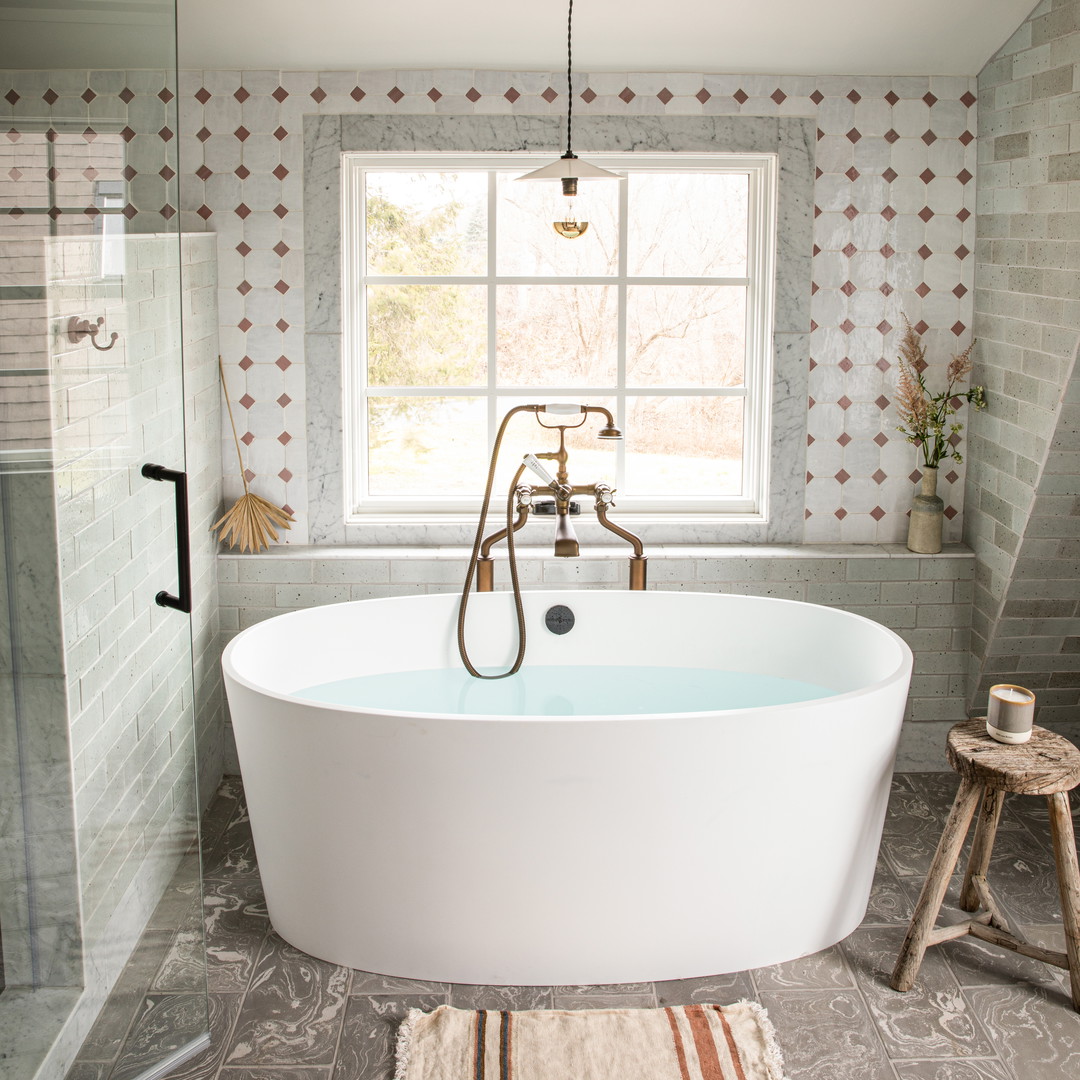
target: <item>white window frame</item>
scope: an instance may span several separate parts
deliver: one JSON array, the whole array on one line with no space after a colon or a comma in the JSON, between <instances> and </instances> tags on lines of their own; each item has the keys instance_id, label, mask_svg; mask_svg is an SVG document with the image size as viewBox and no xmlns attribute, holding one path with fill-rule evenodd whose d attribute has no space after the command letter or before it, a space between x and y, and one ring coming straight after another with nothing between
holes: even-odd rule
<instances>
[{"instance_id":1,"label":"white window frame","mask_svg":"<svg viewBox=\"0 0 1080 1080\"><path fill-rule=\"evenodd\" d=\"M365 492L367 451L366 322L366 284L482 284L488 288L488 371L486 387L376 388L373 395L487 397L489 441L500 419L498 398L514 397L538 402L569 398L587 403L600 396L614 400L617 425L623 423L625 398L662 394L670 397L711 395L744 397L743 495L659 498L619 496L620 518L639 522L760 523L768 518L772 399L778 155L770 153L589 154L589 159L611 170L732 172L748 175L747 276L722 278L631 277L626 274L627 183L620 183L619 262L617 274L608 277L500 276L495 275L496 187L493 173L488 184L489 233L487 273L467 276L385 276L365 274L365 171L524 171L550 159L551 154L389 153L346 152L342 156L342 286L344 465L346 520L349 525L470 520L479 505L479 496L370 496ZM573 283L613 285L619 290L618 386L589 388L496 386L494 326L496 284L564 284ZM626 287L655 284L741 285L746 287L746 365L742 387L626 387ZM616 450L618 479L623 475L625 444L619 443Z\"/></svg>"}]
</instances>

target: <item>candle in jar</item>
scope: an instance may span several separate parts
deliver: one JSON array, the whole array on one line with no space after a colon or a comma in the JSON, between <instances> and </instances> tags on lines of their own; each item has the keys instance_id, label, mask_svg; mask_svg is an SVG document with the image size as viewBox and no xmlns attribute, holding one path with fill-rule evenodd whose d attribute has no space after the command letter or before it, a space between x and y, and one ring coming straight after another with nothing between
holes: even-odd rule
<instances>
[{"instance_id":1,"label":"candle in jar","mask_svg":"<svg viewBox=\"0 0 1080 1080\"><path fill-rule=\"evenodd\" d=\"M1030 739L1033 722L1035 699L1034 693L1028 689L1011 684L998 684L990 688L986 722L987 733L997 741L1008 744L1022 744Z\"/></svg>"}]
</instances>

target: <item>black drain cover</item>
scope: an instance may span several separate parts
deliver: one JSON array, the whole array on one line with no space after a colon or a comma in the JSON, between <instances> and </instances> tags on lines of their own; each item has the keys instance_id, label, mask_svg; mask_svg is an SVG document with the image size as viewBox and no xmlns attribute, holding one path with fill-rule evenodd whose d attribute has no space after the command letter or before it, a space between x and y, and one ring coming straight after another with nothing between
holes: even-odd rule
<instances>
[{"instance_id":1,"label":"black drain cover","mask_svg":"<svg viewBox=\"0 0 1080 1080\"><path fill-rule=\"evenodd\" d=\"M545 623L549 631L558 635L566 634L574 628L575 618L573 611L565 605L555 605L546 612Z\"/></svg>"}]
</instances>

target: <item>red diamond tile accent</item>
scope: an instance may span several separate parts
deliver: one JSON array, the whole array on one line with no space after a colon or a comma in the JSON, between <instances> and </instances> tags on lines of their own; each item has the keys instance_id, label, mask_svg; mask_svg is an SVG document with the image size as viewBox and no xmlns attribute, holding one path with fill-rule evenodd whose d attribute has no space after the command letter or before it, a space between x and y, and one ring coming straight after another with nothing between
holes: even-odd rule
<instances>
[{"instance_id":1,"label":"red diamond tile accent","mask_svg":"<svg viewBox=\"0 0 1080 1080\"><path fill-rule=\"evenodd\" d=\"M971 211L965 207L960 210L955 216L962 222L966 222L971 215Z\"/></svg>"},{"instance_id":2,"label":"red diamond tile accent","mask_svg":"<svg viewBox=\"0 0 1080 1080\"><path fill-rule=\"evenodd\" d=\"M856 181L860 175L859 171L853 166L845 172L845 176L852 182Z\"/></svg>"},{"instance_id":3,"label":"red diamond tile accent","mask_svg":"<svg viewBox=\"0 0 1080 1080\"><path fill-rule=\"evenodd\" d=\"M282 354L275 362L276 366L278 366L280 370L285 371L291 366L291 361Z\"/></svg>"},{"instance_id":4,"label":"red diamond tile accent","mask_svg":"<svg viewBox=\"0 0 1080 1080\"><path fill-rule=\"evenodd\" d=\"M57 132L50 127L46 130L45 135L46 140L51 143L55 142L57 137ZM121 134L128 142L136 134L129 128L124 130L130 132L130 135L125 135L123 130Z\"/></svg>"},{"instance_id":5,"label":"red diamond tile accent","mask_svg":"<svg viewBox=\"0 0 1080 1080\"><path fill-rule=\"evenodd\" d=\"M250 170L245 165L241 164L234 170L236 176L242 180L247 179L250 175Z\"/></svg>"},{"instance_id":6,"label":"red diamond tile accent","mask_svg":"<svg viewBox=\"0 0 1080 1080\"><path fill-rule=\"evenodd\" d=\"M467 91L465 95L468 100L473 103L477 102L483 96L474 86Z\"/></svg>"},{"instance_id":7,"label":"red diamond tile accent","mask_svg":"<svg viewBox=\"0 0 1080 1080\"><path fill-rule=\"evenodd\" d=\"M92 167L88 167L82 171L82 175L88 180L94 180L98 175L98 170ZM13 169L9 171L9 177L14 180L20 179L23 174L17 169ZM170 167L164 166L161 174L164 174L164 170ZM171 176L168 176L164 179L171 179ZM170 168L169 172L173 172Z\"/></svg>"},{"instance_id":8,"label":"red diamond tile accent","mask_svg":"<svg viewBox=\"0 0 1080 1080\"><path fill-rule=\"evenodd\" d=\"M967 146L974 140L975 136L969 131L965 130L958 138L962 145Z\"/></svg>"},{"instance_id":9,"label":"red diamond tile accent","mask_svg":"<svg viewBox=\"0 0 1080 1080\"><path fill-rule=\"evenodd\" d=\"M250 136L250 132L242 125L234 131L234 136L243 143Z\"/></svg>"},{"instance_id":10,"label":"red diamond tile accent","mask_svg":"<svg viewBox=\"0 0 1080 1080\"><path fill-rule=\"evenodd\" d=\"M273 175L279 180L283 181L289 174L289 170L282 164L278 164L273 171Z\"/></svg>"},{"instance_id":11,"label":"red diamond tile accent","mask_svg":"<svg viewBox=\"0 0 1080 1080\"><path fill-rule=\"evenodd\" d=\"M873 440L880 448L887 444L889 440L887 434L880 432L874 436Z\"/></svg>"},{"instance_id":12,"label":"red diamond tile accent","mask_svg":"<svg viewBox=\"0 0 1080 1080\"><path fill-rule=\"evenodd\" d=\"M888 297L894 290L892 286L887 282L878 287L883 296Z\"/></svg>"},{"instance_id":13,"label":"red diamond tile accent","mask_svg":"<svg viewBox=\"0 0 1080 1080\"><path fill-rule=\"evenodd\" d=\"M287 515L293 516L295 513L294 509L287 503L282 505L282 509Z\"/></svg>"},{"instance_id":14,"label":"red diamond tile accent","mask_svg":"<svg viewBox=\"0 0 1080 1080\"><path fill-rule=\"evenodd\" d=\"M858 91L853 88L846 96L849 101L853 104L858 104L862 97L858 92Z\"/></svg>"},{"instance_id":15,"label":"red diamond tile accent","mask_svg":"<svg viewBox=\"0 0 1080 1080\"><path fill-rule=\"evenodd\" d=\"M808 367L809 371L813 371L818 365L816 360L811 357L808 361Z\"/></svg>"},{"instance_id":16,"label":"red diamond tile accent","mask_svg":"<svg viewBox=\"0 0 1080 1080\"><path fill-rule=\"evenodd\" d=\"M238 244L237 244L235 249L242 257L246 257L251 252L252 248L246 242L242 241Z\"/></svg>"},{"instance_id":17,"label":"red diamond tile accent","mask_svg":"<svg viewBox=\"0 0 1080 1080\"><path fill-rule=\"evenodd\" d=\"M272 211L281 219L285 217L289 211L285 206L279 203Z\"/></svg>"},{"instance_id":18,"label":"red diamond tile accent","mask_svg":"<svg viewBox=\"0 0 1080 1080\"><path fill-rule=\"evenodd\" d=\"M118 93L118 96L124 104L129 104L134 99L135 95L129 88L126 87ZM207 99L210 95L207 91Z\"/></svg>"},{"instance_id":19,"label":"red diamond tile accent","mask_svg":"<svg viewBox=\"0 0 1080 1080\"><path fill-rule=\"evenodd\" d=\"M849 221L853 220L859 213L858 209L853 205L849 205L844 209L843 214Z\"/></svg>"},{"instance_id":20,"label":"red diamond tile accent","mask_svg":"<svg viewBox=\"0 0 1080 1080\"><path fill-rule=\"evenodd\" d=\"M254 361L250 357L245 355L240 361L238 366L245 371L254 365Z\"/></svg>"},{"instance_id":21,"label":"red diamond tile accent","mask_svg":"<svg viewBox=\"0 0 1080 1080\"><path fill-rule=\"evenodd\" d=\"M236 287L238 292L242 295L247 295L251 290L253 288L249 282L245 279Z\"/></svg>"},{"instance_id":22,"label":"red diamond tile accent","mask_svg":"<svg viewBox=\"0 0 1080 1080\"><path fill-rule=\"evenodd\" d=\"M102 212L96 207L90 206L83 210L84 215L92 219L99 215ZM171 217L173 215L170 214L167 216ZM162 210L167 209L164 206ZM166 207L170 210L171 210L171 207Z\"/></svg>"},{"instance_id":23,"label":"red diamond tile accent","mask_svg":"<svg viewBox=\"0 0 1080 1080\"><path fill-rule=\"evenodd\" d=\"M900 137L898 133L893 129L888 130L883 137L884 137L885 141L891 144L895 143Z\"/></svg>"},{"instance_id":24,"label":"red diamond tile accent","mask_svg":"<svg viewBox=\"0 0 1080 1080\"><path fill-rule=\"evenodd\" d=\"M811 333L815 332L819 327L816 321L815 322L812 318L810 324L810 329Z\"/></svg>"},{"instance_id":25,"label":"red diamond tile accent","mask_svg":"<svg viewBox=\"0 0 1080 1080\"><path fill-rule=\"evenodd\" d=\"M808 408L811 409L815 407L816 403L815 399L811 396L812 397L808 397Z\"/></svg>"},{"instance_id":26,"label":"red diamond tile accent","mask_svg":"<svg viewBox=\"0 0 1080 1080\"><path fill-rule=\"evenodd\" d=\"M667 105L672 100L675 95L664 86L656 95L663 105Z\"/></svg>"},{"instance_id":27,"label":"red diamond tile accent","mask_svg":"<svg viewBox=\"0 0 1080 1080\"><path fill-rule=\"evenodd\" d=\"M235 99L242 104L252 95L241 85L233 94Z\"/></svg>"},{"instance_id":28,"label":"red diamond tile accent","mask_svg":"<svg viewBox=\"0 0 1080 1080\"><path fill-rule=\"evenodd\" d=\"M886 320L883 320L877 325L876 329L884 336L891 332L893 328L891 324Z\"/></svg>"},{"instance_id":29,"label":"red diamond tile accent","mask_svg":"<svg viewBox=\"0 0 1080 1080\"><path fill-rule=\"evenodd\" d=\"M272 93L271 95L279 104L284 102L289 96L289 92L279 85Z\"/></svg>"},{"instance_id":30,"label":"red diamond tile accent","mask_svg":"<svg viewBox=\"0 0 1080 1080\"><path fill-rule=\"evenodd\" d=\"M437 102L443 95L438 89L433 87L427 93L427 95L432 102Z\"/></svg>"},{"instance_id":31,"label":"red diamond tile accent","mask_svg":"<svg viewBox=\"0 0 1080 1080\"><path fill-rule=\"evenodd\" d=\"M849 259L858 253L858 249L854 244L849 242L842 250L842 254Z\"/></svg>"},{"instance_id":32,"label":"red diamond tile accent","mask_svg":"<svg viewBox=\"0 0 1080 1080\"><path fill-rule=\"evenodd\" d=\"M291 249L283 241L279 241L272 249L278 256L283 258Z\"/></svg>"},{"instance_id":33,"label":"red diamond tile accent","mask_svg":"<svg viewBox=\"0 0 1080 1080\"><path fill-rule=\"evenodd\" d=\"M807 446L813 445L816 440L812 435L807 435Z\"/></svg>"},{"instance_id":34,"label":"red diamond tile accent","mask_svg":"<svg viewBox=\"0 0 1080 1080\"><path fill-rule=\"evenodd\" d=\"M821 215L822 211L819 206L815 206L813 211L813 215L815 219Z\"/></svg>"},{"instance_id":35,"label":"red diamond tile accent","mask_svg":"<svg viewBox=\"0 0 1080 1080\"><path fill-rule=\"evenodd\" d=\"M852 128L849 132L846 133L846 137L854 144L858 142L862 137L860 132L856 128Z\"/></svg>"},{"instance_id":36,"label":"red diamond tile accent","mask_svg":"<svg viewBox=\"0 0 1080 1080\"><path fill-rule=\"evenodd\" d=\"M778 88L769 96L778 107L786 100L788 95Z\"/></svg>"},{"instance_id":37,"label":"red diamond tile accent","mask_svg":"<svg viewBox=\"0 0 1080 1080\"><path fill-rule=\"evenodd\" d=\"M850 334L855 328L855 324L849 319L845 319L840 325L840 329L846 334Z\"/></svg>"},{"instance_id":38,"label":"red diamond tile accent","mask_svg":"<svg viewBox=\"0 0 1080 1080\"><path fill-rule=\"evenodd\" d=\"M212 133L204 126L196 133L196 137L202 142L206 142L210 138Z\"/></svg>"},{"instance_id":39,"label":"red diamond tile accent","mask_svg":"<svg viewBox=\"0 0 1080 1080\"><path fill-rule=\"evenodd\" d=\"M239 404L246 409L250 409L255 402L255 400L249 393L245 393L239 400Z\"/></svg>"},{"instance_id":40,"label":"red diamond tile accent","mask_svg":"<svg viewBox=\"0 0 1080 1080\"><path fill-rule=\"evenodd\" d=\"M42 96L42 99L51 106L58 100L59 96L52 88L48 88Z\"/></svg>"},{"instance_id":41,"label":"red diamond tile accent","mask_svg":"<svg viewBox=\"0 0 1080 1080\"><path fill-rule=\"evenodd\" d=\"M134 130L128 126L125 126L119 133L121 137L124 141L129 143L135 136L136 134Z\"/></svg>"},{"instance_id":42,"label":"red diamond tile accent","mask_svg":"<svg viewBox=\"0 0 1080 1080\"><path fill-rule=\"evenodd\" d=\"M886 512L879 506L875 506L870 512L870 516L876 521L880 521L885 516Z\"/></svg>"},{"instance_id":43,"label":"red diamond tile accent","mask_svg":"<svg viewBox=\"0 0 1080 1080\"><path fill-rule=\"evenodd\" d=\"M837 365L843 372L847 373L852 369L854 365L850 358L845 356Z\"/></svg>"},{"instance_id":44,"label":"red diamond tile accent","mask_svg":"<svg viewBox=\"0 0 1080 1080\"><path fill-rule=\"evenodd\" d=\"M176 175L175 171L168 165L165 165L159 170L158 175L167 182L172 180Z\"/></svg>"},{"instance_id":45,"label":"red diamond tile accent","mask_svg":"<svg viewBox=\"0 0 1080 1080\"><path fill-rule=\"evenodd\" d=\"M286 445L292 440L292 436L286 431L281 433L277 438L282 445Z\"/></svg>"},{"instance_id":46,"label":"red diamond tile accent","mask_svg":"<svg viewBox=\"0 0 1080 1080\"><path fill-rule=\"evenodd\" d=\"M587 104L591 104L596 99L597 95L590 87L587 87L580 95L581 99ZM705 91L700 92L705 94Z\"/></svg>"},{"instance_id":47,"label":"red diamond tile accent","mask_svg":"<svg viewBox=\"0 0 1080 1080\"><path fill-rule=\"evenodd\" d=\"M896 180L899 174L889 166L882 174L883 179L890 184Z\"/></svg>"},{"instance_id":48,"label":"red diamond tile accent","mask_svg":"<svg viewBox=\"0 0 1080 1080\"><path fill-rule=\"evenodd\" d=\"M123 169L121 174L126 181L130 182L138 175L137 171L132 166L128 165ZM49 179L54 180L56 179L56 169L49 170Z\"/></svg>"},{"instance_id":49,"label":"red diamond tile accent","mask_svg":"<svg viewBox=\"0 0 1080 1080\"><path fill-rule=\"evenodd\" d=\"M883 96L884 98L890 106L895 106L900 99L898 95L893 91L891 90Z\"/></svg>"},{"instance_id":50,"label":"red diamond tile accent","mask_svg":"<svg viewBox=\"0 0 1080 1080\"><path fill-rule=\"evenodd\" d=\"M870 477L879 485L887 478L887 474L879 467Z\"/></svg>"},{"instance_id":51,"label":"red diamond tile accent","mask_svg":"<svg viewBox=\"0 0 1080 1080\"><path fill-rule=\"evenodd\" d=\"M966 168L957 174L957 178L963 185L967 185L973 178L973 176Z\"/></svg>"},{"instance_id":52,"label":"red diamond tile accent","mask_svg":"<svg viewBox=\"0 0 1080 1080\"><path fill-rule=\"evenodd\" d=\"M968 291L967 287L960 283L952 291L955 296L959 299L962 299Z\"/></svg>"},{"instance_id":53,"label":"red diamond tile accent","mask_svg":"<svg viewBox=\"0 0 1080 1080\"><path fill-rule=\"evenodd\" d=\"M290 324L284 319L279 319L275 324L276 328L282 333L284 333L290 328Z\"/></svg>"},{"instance_id":54,"label":"red diamond tile accent","mask_svg":"<svg viewBox=\"0 0 1080 1080\"><path fill-rule=\"evenodd\" d=\"M553 103L558 97L558 92L549 86L540 96L549 104Z\"/></svg>"},{"instance_id":55,"label":"red diamond tile accent","mask_svg":"<svg viewBox=\"0 0 1080 1080\"><path fill-rule=\"evenodd\" d=\"M966 331L966 326L962 322L958 321L950 328L956 337L960 336Z\"/></svg>"},{"instance_id":56,"label":"red diamond tile accent","mask_svg":"<svg viewBox=\"0 0 1080 1080\"><path fill-rule=\"evenodd\" d=\"M875 366L884 373L891 369L891 364L883 357L875 362Z\"/></svg>"},{"instance_id":57,"label":"red diamond tile accent","mask_svg":"<svg viewBox=\"0 0 1080 1080\"><path fill-rule=\"evenodd\" d=\"M810 99L815 105L819 105L824 99L824 94L818 90L815 89L810 95Z\"/></svg>"},{"instance_id":58,"label":"red diamond tile accent","mask_svg":"<svg viewBox=\"0 0 1080 1080\"><path fill-rule=\"evenodd\" d=\"M939 100L932 92L927 92L922 99L927 106L932 108L935 103Z\"/></svg>"},{"instance_id":59,"label":"red diamond tile accent","mask_svg":"<svg viewBox=\"0 0 1080 1080\"><path fill-rule=\"evenodd\" d=\"M919 334L923 334L929 329L929 325L923 320L918 321L914 327ZM917 364L917 365L921 374L928 366L924 361L921 366Z\"/></svg>"},{"instance_id":60,"label":"red diamond tile accent","mask_svg":"<svg viewBox=\"0 0 1080 1080\"><path fill-rule=\"evenodd\" d=\"M874 403L878 406L881 411L885 411L888 407L890 403L889 399L885 395L880 395L876 398Z\"/></svg>"},{"instance_id":61,"label":"red diamond tile accent","mask_svg":"<svg viewBox=\"0 0 1080 1080\"><path fill-rule=\"evenodd\" d=\"M292 399L288 395L283 393L276 400L278 405L283 408L287 407L291 403Z\"/></svg>"},{"instance_id":62,"label":"red diamond tile accent","mask_svg":"<svg viewBox=\"0 0 1080 1080\"><path fill-rule=\"evenodd\" d=\"M238 217L242 220L249 216L252 211L250 209L245 203L241 203L234 211Z\"/></svg>"},{"instance_id":63,"label":"red diamond tile accent","mask_svg":"<svg viewBox=\"0 0 1080 1080\"><path fill-rule=\"evenodd\" d=\"M287 483L293 478L293 475L289 469L283 468L278 475L279 479Z\"/></svg>"},{"instance_id":64,"label":"red diamond tile accent","mask_svg":"<svg viewBox=\"0 0 1080 1080\"><path fill-rule=\"evenodd\" d=\"M254 434L248 431L241 437L241 442L248 446L249 446L254 442L255 438ZM249 481L254 478L254 473L247 477ZM245 470L245 477L251 471L249 470Z\"/></svg>"},{"instance_id":65,"label":"red diamond tile accent","mask_svg":"<svg viewBox=\"0 0 1080 1080\"><path fill-rule=\"evenodd\" d=\"M20 100L20 95L13 89L9 89L5 97L9 104L13 106Z\"/></svg>"},{"instance_id":66,"label":"red diamond tile accent","mask_svg":"<svg viewBox=\"0 0 1080 1080\"><path fill-rule=\"evenodd\" d=\"M843 520L849 513L842 507L834 511L834 516L839 520Z\"/></svg>"},{"instance_id":67,"label":"red diamond tile accent","mask_svg":"<svg viewBox=\"0 0 1080 1080\"><path fill-rule=\"evenodd\" d=\"M290 290L289 284L284 281L279 279L274 288L283 295Z\"/></svg>"},{"instance_id":68,"label":"red diamond tile accent","mask_svg":"<svg viewBox=\"0 0 1080 1080\"><path fill-rule=\"evenodd\" d=\"M636 95L629 87L625 87L618 96L624 103L629 104L633 101Z\"/></svg>"},{"instance_id":69,"label":"red diamond tile accent","mask_svg":"<svg viewBox=\"0 0 1080 1080\"><path fill-rule=\"evenodd\" d=\"M244 472L245 479L250 483L256 478L256 474L248 467Z\"/></svg>"},{"instance_id":70,"label":"red diamond tile accent","mask_svg":"<svg viewBox=\"0 0 1080 1080\"><path fill-rule=\"evenodd\" d=\"M922 475L920 471L916 469L911 472L908 476L909 481L913 483L918 483L920 480Z\"/></svg>"},{"instance_id":71,"label":"red diamond tile accent","mask_svg":"<svg viewBox=\"0 0 1080 1080\"><path fill-rule=\"evenodd\" d=\"M976 96L969 90L964 93L959 100L969 109L977 100Z\"/></svg>"},{"instance_id":72,"label":"red diamond tile accent","mask_svg":"<svg viewBox=\"0 0 1080 1080\"><path fill-rule=\"evenodd\" d=\"M850 478L850 474L843 469L840 469L835 475L834 477L841 485L847 482Z\"/></svg>"},{"instance_id":73,"label":"red diamond tile accent","mask_svg":"<svg viewBox=\"0 0 1080 1080\"><path fill-rule=\"evenodd\" d=\"M895 250L887 243L880 249L880 254L886 259L890 258L895 254Z\"/></svg>"},{"instance_id":74,"label":"red diamond tile accent","mask_svg":"<svg viewBox=\"0 0 1080 1080\"><path fill-rule=\"evenodd\" d=\"M212 95L205 87L201 87L194 95L195 98L200 104L204 105L211 99ZM119 95L123 98L125 93L131 94L131 92L126 90Z\"/></svg>"},{"instance_id":75,"label":"red diamond tile accent","mask_svg":"<svg viewBox=\"0 0 1080 1080\"><path fill-rule=\"evenodd\" d=\"M279 141L282 141L288 137L288 131L284 127L280 126L273 132L274 137Z\"/></svg>"},{"instance_id":76,"label":"red diamond tile accent","mask_svg":"<svg viewBox=\"0 0 1080 1080\"><path fill-rule=\"evenodd\" d=\"M852 405L851 399L844 395L838 399L837 403L840 408L845 411Z\"/></svg>"},{"instance_id":77,"label":"red diamond tile accent","mask_svg":"<svg viewBox=\"0 0 1080 1080\"><path fill-rule=\"evenodd\" d=\"M196 212L204 221L208 220L211 215L212 217L212 212L209 207L204 204L198 208Z\"/></svg>"},{"instance_id":78,"label":"red diamond tile accent","mask_svg":"<svg viewBox=\"0 0 1080 1080\"><path fill-rule=\"evenodd\" d=\"M924 208L916 215L921 218L926 224L934 217L934 213L928 206L924 206Z\"/></svg>"},{"instance_id":79,"label":"red diamond tile accent","mask_svg":"<svg viewBox=\"0 0 1080 1080\"><path fill-rule=\"evenodd\" d=\"M804 509L804 520L809 520L813 516L812 511L808 509Z\"/></svg>"},{"instance_id":80,"label":"red diamond tile accent","mask_svg":"<svg viewBox=\"0 0 1080 1080\"><path fill-rule=\"evenodd\" d=\"M12 168L8 170L8 177L13 180L17 180L21 178L23 174L18 168ZM96 170L89 168L82 173L89 179L93 179L97 175Z\"/></svg>"},{"instance_id":81,"label":"red diamond tile accent","mask_svg":"<svg viewBox=\"0 0 1080 1080\"><path fill-rule=\"evenodd\" d=\"M310 92L310 96L314 100L316 104L320 104L329 95L318 85L314 90ZM402 92L398 91L399 95Z\"/></svg>"},{"instance_id":82,"label":"red diamond tile accent","mask_svg":"<svg viewBox=\"0 0 1080 1080\"><path fill-rule=\"evenodd\" d=\"M929 247L924 244L918 249L918 253L924 260L930 257L933 253Z\"/></svg>"},{"instance_id":83,"label":"red diamond tile accent","mask_svg":"<svg viewBox=\"0 0 1080 1080\"><path fill-rule=\"evenodd\" d=\"M81 134L83 139L88 143L92 143L97 138L97 134L95 130L87 126Z\"/></svg>"},{"instance_id":84,"label":"red diamond tile accent","mask_svg":"<svg viewBox=\"0 0 1080 1080\"><path fill-rule=\"evenodd\" d=\"M89 86L80 96L85 103L90 104L98 96Z\"/></svg>"},{"instance_id":85,"label":"red diamond tile accent","mask_svg":"<svg viewBox=\"0 0 1080 1080\"><path fill-rule=\"evenodd\" d=\"M949 436L947 440L951 446L956 447L959 443L961 438L959 434L954 433Z\"/></svg>"},{"instance_id":86,"label":"red diamond tile accent","mask_svg":"<svg viewBox=\"0 0 1080 1080\"><path fill-rule=\"evenodd\" d=\"M246 333L250 329L253 324L250 320L245 317L238 324L238 328Z\"/></svg>"},{"instance_id":87,"label":"red diamond tile accent","mask_svg":"<svg viewBox=\"0 0 1080 1080\"><path fill-rule=\"evenodd\" d=\"M921 298L925 298L927 294L932 290L930 288L925 282L921 282L914 290Z\"/></svg>"},{"instance_id":88,"label":"red diamond tile accent","mask_svg":"<svg viewBox=\"0 0 1080 1080\"><path fill-rule=\"evenodd\" d=\"M963 245L962 245L956 249L954 253L958 259L962 260L969 256L971 252Z\"/></svg>"},{"instance_id":89,"label":"red diamond tile accent","mask_svg":"<svg viewBox=\"0 0 1080 1080\"><path fill-rule=\"evenodd\" d=\"M823 131L819 127L816 130L816 137L817 141L822 140L825 136Z\"/></svg>"},{"instance_id":90,"label":"red diamond tile accent","mask_svg":"<svg viewBox=\"0 0 1080 1080\"><path fill-rule=\"evenodd\" d=\"M950 505L944 508L943 515L951 521L957 515L958 511L952 506Z\"/></svg>"},{"instance_id":91,"label":"red diamond tile accent","mask_svg":"<svg viewBox=\"0 0 1080 1080\"><path fill-rule=\"evenodd\" d=\"M856 290L856 286L848 279L839 289L846 295L850 297Z\"/></svg>"},{"instance_id":92,"label":"red diamond tile accent","mask_svg":"<svg viewBox=\"0 0 1080 1080\"><path fill-rule=\"evenodd\" d=\"M842 447L844 447L852 441L852 437L845 432L843 432L837 437L836 442Z\"/></svg>"},{"instance_id":93,"label":"red diamond tile accent","mask_svg":"<svg viewBox=\"0 0 1080 1080\"><path fill-rule=\"evenodd\" d=\"M814 244L812 250L812 256L817 257L821 252L821 248L816 244Z\"/></svg>"},{"instance_id":94,"label":"red diamond tile accent","mask_svg":"<svg viewBox=\"0 0 1080 1080\"><path fill-rule=\"evenodd\" d=\"M819 287L816 282L811 281L811 295L815 295L819 291Z\"/></svg>"},{"instance_id":95,"label":"red diamond tile accent","mask_svg":"<svg viewBox=\"0 0 1080 1080\"><path fill-rule=\"evenodd\" d=\"M935 178L934 172L927 167L920 175L921 182L928 184Z\"/></svg>"},{"instance_id":96,"label":"red diamond tile accent","mask_svg":"<svg viewBox=\"0 0 1080 1080\"><path fill-rule=\"evenodd\" d=\"M951 407L955 410L959 409L962 403L961 398L955 396L950 399L950 403Z\"/></svg>"},{"instance_id":97,"label":"red diamond tile accent","mask_svg":"<svg viewBox=\"0 0 1080 1080\"><path fill-rule=\"evenodd\" d=\"M510 87L503 96L507 100L513 105L522 95L513 87ZM399 95L402 92L398 91Z\"/></svg>"},{"instance_id":98,"label":"red diamond tile accent","mask_svg":"<svg viewBox=\"0 0 1080 1080\"><path fill-rule=\"evenodd\" d=\"M732 96L740 106L743 104L749 99L749 95L743 90L740 87Z\"/></svg>"},{"instance_id":99,"label":"red diamond tile accent","mask_svg":"<svg viewBox=\"0 0 1080 1080\"><path fill-rule=\"evenodd\" d=\"M937 140L937 136L930 130L926 130L921 137L924 142L927 146L931 145Z\"/></svg>"},{"instance_id":100,"label":"red diamond tile accent","mask_svg":"<svg viewBox=\"0 0 1080 1080\"><path fill-rule=\"evenodd\" d=\"M954 470L950 470L945 476L945 479L951 484L955 483L959 479L959 475Z\"/></svg>"}]
</instances>

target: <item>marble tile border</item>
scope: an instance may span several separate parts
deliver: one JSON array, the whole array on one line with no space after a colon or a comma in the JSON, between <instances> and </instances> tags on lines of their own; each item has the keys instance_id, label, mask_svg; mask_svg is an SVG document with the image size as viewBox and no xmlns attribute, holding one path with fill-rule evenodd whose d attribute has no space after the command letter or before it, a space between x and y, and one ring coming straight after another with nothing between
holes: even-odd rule
<instances>
[{"instance_id":1,"label":"marble tile border","mask_svg":"<svg viewBox=\"0 0 1080 1080\"><path fill-rule=\"evenodd\" d=\"M343 467L341 261L341 153L352 151L558 151L561 145L561 120L551 116L411 116L407 125L364 114L304 117L305 356L306 360L310 536L315 544L392 542L424 544L465 542L471 525L394 526L393 537L379 534L380 526L346 524ZM778 154L779 166L775 300L772 441L767 522L706 525L687 535L685 526L653 525L642 530L652 542L797 542L802 538L805 480L812 235L815 128L813 120L793 117L642 117L584 116L575 128L580 145L594 152L630 152L645 146L652 152L734 152Z\"/></svg>"}]
</instances>

